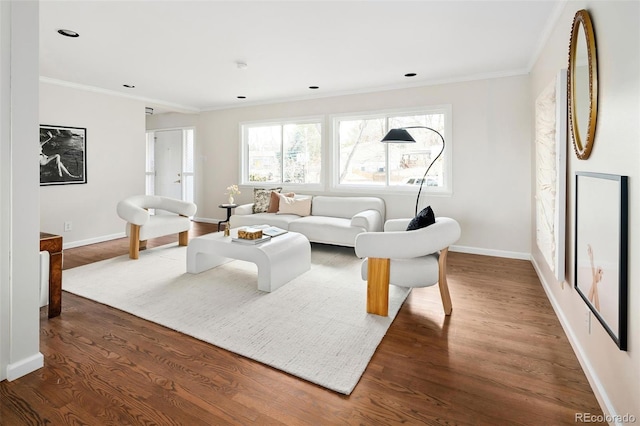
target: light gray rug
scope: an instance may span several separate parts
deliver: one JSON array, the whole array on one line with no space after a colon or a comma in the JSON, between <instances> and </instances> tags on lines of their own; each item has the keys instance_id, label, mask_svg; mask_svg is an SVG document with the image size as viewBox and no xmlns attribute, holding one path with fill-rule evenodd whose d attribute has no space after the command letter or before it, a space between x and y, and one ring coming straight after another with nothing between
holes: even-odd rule
<instances>
[{"instance_id":1,"label":"light gray rug","mask_svg":"<svg viewBox=\"0 0 640 426\"><path fill-rule=\"evenodd\" d=\"M353 253L353 249L313 245L311 270L271 293L257 291L256 265L241 261L233 261L197 275L186 273L186 248L173 244L140 252L140 260L129 260L127 255L63 271L63 286L64 290L127 312L268 365L340 393L350 394L360 379L376 349L408 294L408 289L390 286L389 318L366 314L366 282L360 279L360 261Z\"/></svg>"}]
</instances>

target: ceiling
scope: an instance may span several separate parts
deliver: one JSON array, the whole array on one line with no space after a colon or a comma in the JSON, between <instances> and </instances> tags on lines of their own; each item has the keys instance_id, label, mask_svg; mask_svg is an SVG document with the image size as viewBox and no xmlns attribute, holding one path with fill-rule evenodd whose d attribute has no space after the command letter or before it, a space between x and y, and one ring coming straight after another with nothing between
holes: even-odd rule
<instances>
[{"instance_id":1,"label":"ceiling","mask_svg":"<svg viewBox=\"0 0 640 426\"><path fill-rule=\"evenodd\" d=\"M267 1L55 1L45 0L40 2L40 74L42 80L141 99L158 112L174 111L191 112L299 99L304 99L528 73L566 0L454 1ZM60 29L73 30L81 35L76 38L63 37L56 32ZM247 63L245 70L238 67L238 62ZM404 77L408 73L416 73L415 77ZM136 86L129 90L124 84Z\"/></svg>"}]
</instances>

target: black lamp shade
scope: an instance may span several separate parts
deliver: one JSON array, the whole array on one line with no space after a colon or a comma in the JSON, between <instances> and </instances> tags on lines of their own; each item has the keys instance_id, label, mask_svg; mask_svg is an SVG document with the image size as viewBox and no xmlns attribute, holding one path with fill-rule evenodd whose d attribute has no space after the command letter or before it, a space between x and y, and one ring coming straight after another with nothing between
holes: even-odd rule
<instances>
[{"instance_id":1,"label":"black lamp shade","mask_svg":"<svg viewBox=\"0 0 640 426\"><path fill-rule=\"evenodd\" d=\"M385 143L416 143L415 139L404 129L398 128L396 129L391 129L387 134L381 141Z\"/></svg>"}]
</instances>

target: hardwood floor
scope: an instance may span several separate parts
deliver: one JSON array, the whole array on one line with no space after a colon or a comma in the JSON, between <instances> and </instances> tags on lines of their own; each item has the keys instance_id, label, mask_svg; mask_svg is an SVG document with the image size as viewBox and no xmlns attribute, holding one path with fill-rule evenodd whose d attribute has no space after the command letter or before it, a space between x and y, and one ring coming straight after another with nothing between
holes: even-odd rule
<instances>
[{"instance_id":1,"label":"hardwood floor","mask_svg":"<svg viewBox=\"0 0 640 426\"><path fill-rule=\"evenodd\" d=\"M4 426L25 425L221 425L225 424L342 425L422 424L501 425L550 425L575 424L575 413L603 414L530 263L523 261L449 252L448 263L453 312L449 318L444 316L437 286L413 290L379 347L358 385L348 398L266 366L106 306L63 292L62 316L48 320L45 307L41 312L41 351L45 358L45 367L16 381L0 383L0 424ZM64 251L65 269L128 253L128 242L124 239ZM195 223L191 236L214 231L216 225ZM170 237L149 241L149 248L178 240Z\"/></svg>"}]
</instances>

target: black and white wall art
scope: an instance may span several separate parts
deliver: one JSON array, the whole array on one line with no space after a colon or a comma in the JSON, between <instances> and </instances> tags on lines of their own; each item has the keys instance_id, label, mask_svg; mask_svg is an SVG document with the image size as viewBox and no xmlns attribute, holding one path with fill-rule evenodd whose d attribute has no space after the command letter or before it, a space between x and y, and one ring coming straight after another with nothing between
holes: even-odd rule
<instances>
[{"instance_id":1,"label":"black and white wall art","mask_svg":"<svg viewBox=\"0 0 640 426\"><path fill-rule=\"evenodd\" d=\"M86 128L81 128L61 126L40 125L39 139L40 147L39 161L40 167L40 185L82 184L87 182L86 163L86 139L87 133Z\"/></svg>"}]
</instances>

